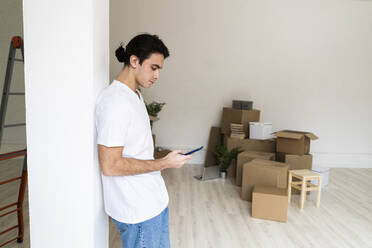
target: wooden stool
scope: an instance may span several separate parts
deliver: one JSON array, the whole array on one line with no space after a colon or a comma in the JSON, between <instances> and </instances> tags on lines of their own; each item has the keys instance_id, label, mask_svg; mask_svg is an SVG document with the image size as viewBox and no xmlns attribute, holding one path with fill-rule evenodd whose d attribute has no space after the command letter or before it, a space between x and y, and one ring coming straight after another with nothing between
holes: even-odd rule
<instances>
[{"instance_id":1,"label":"wooden stool","mask_svg":"<svg viewBox=\"0 0 372 248\"><path fill-rule=\"evenodd\" d=\"M306 198L306 193L309 191L319 190L318 191L316 203L316 207L320 207L321 185L322 181L321 174L314 172L310 170L302 169L304 170L289 170L288 191L288 200L290 203L291 197L291 189L292 187L301 191L299 206L300 209L303 209L304 205L304 202ZM309 181L312 180L318 180L318 185L313 184ZM300 180L301 181L292 182L292 177L294 177Z\"/></svg>"}]
</instances>

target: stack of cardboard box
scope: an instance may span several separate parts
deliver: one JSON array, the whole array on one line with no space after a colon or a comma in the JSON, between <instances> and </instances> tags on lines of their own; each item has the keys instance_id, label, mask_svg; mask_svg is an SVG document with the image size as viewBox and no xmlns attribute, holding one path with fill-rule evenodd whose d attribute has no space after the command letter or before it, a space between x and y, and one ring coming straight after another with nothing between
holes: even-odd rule
<instances>
[{"instance_id":1,"label":"stack of cardboard box","mask_svg":"<svg viewBox=\"0 0 372 248\"><path fill-rule=\"evenodd\" d=\"M295 169L312 169L312 157L309 153L310 147L310 140L314 140L318 138L313 133L306 132L286 130L273 133L278 138L264 139L239 139L231 137L231 123L241 124L246 137L250 137L249 132L249 122L260 122L260 110L248 110L229 108L223 108L221 131L225 147L230 151L234 148L239 148L244 151L238 155L237 161L233 161L228 170L228 177L235 177L235 181L237 185L242 187L241 196L242 200L252 201L252 217L282 221L286 221L288 204L287 188L288 170Z\"/></svg>"},{"instance_id":2,"label":"stack of cardboard box","mask_svg":"<svg viewBox=\"0 0 372 248\"><path fill-rule=\"evenodd\" d=\"M226 148L230 151L234 148L239 148L244 151L259 152L276 153L276 143L275 139L262 140L254 139L238 139L231 136L231 123L239 124L243 125L243 131L246 137L249 137L249 122L260 122L260 110L252 109L253 110L236 109L225 107L223 110L221 128L221 132L224 137L224 144ZM227 171L229 177L235 177L237 167L236 160L233 160Z\"/></svg>"},{"instance_id":3,"label":"stack of cardboard box","mask_svg":"<svg viewBox=\"0 0 372 248\"><path fill-rule=\"evenodd\" d=\"M222 134L227 135L225 136L230 136L231 130L231 123L240 124L244 125L243 126L243 130L245 134L246 137L249 137L249 122L258 122L260 118L260 110L247 110L228 108L223 108L223 113L222 117L221 130Z\"/></svg>"},{"instance_id":4,"label":"stack of cardboard box","mask_svg":"<svg viewBox=\"0 0 372 248\"><path fill-rule=\"evenodd\" d=\"M284 130L273 133L277 138L276 160L280 162L286 162L289 166L289 170L304 169L312 170L312 155L308 152L310 152L310 141L318 139L318 137L312 133L308 132L288 130ZM292 194L298 194L301 192L296 189L292 190Z\"/></svg>"},{"instance_id":5,"label":"stack of cardboard box","mask_svg":"<svg viewBox=\"0 0 372 248\"><path fill-rule=\"evenodd\" d=\"M310 148L310 141L318 139L318 137L312 133L308 132L288 130L284 130L273 133L277 138L277 150L276 148L277 156L277 161L290 163L290 169L312 169L312 156L313 155L309 154Z\"/></svg>"}]
</instances>

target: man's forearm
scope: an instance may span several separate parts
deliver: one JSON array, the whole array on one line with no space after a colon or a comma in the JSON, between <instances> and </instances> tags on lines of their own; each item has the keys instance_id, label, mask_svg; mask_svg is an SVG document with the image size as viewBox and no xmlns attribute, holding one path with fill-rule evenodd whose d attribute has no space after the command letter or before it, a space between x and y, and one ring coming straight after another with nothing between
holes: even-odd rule
<instances>
[{"instance_id":1,"label":"man's forearm","mask_svg":"<svg viewBox=\"0 0 372 248\"><path fill-rule=\"evenodd\" d=\"M123 147L108 147L98 144L98 153L99 161L103 175L108 176L126 176L139 174L146 173L154 171L159 171L166 168L178 168L182 167L185 163L191 159L191 155L184 156L180 150L172 151L163 158L154 160L142 160L131 158L122 158Z\"/></svg>"},{"instance_id":2,"label":"man's forearm","mask_svg":"<svg viewBox=\"0 0 372 248\"><path fill-rule=\"evenodd\" d=\"M165 159L147 160L142 160L131 158L123 158L118 159L111 164L106 166L106 168L102 168L103 174L107 176L126 176L139 174L146 173L154 171L159 171L166 168L166 163Z\"/></svg>"}]
</instances>

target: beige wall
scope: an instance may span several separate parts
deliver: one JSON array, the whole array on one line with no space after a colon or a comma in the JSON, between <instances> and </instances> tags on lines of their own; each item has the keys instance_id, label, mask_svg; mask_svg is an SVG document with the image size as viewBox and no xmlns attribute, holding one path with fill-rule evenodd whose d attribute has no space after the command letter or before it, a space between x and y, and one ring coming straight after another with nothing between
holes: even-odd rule
<instances>
[{"instance_id":1,"label":"beige wall","mask_svg":"<svg viewBox=\"0 0 372 248\"><path fill-rule=\"evenodd\" d=\"M312 131L321 138L311 144L315 158L315 166L363 167L372 167L372 112L370 108L372 104L372 1L350 0L323 0L309 1L287 0L278 1L272 0L199 1L195 0L183 1L130 1L112 0L110 9L111 69L112 79L121 67L113 55L120 41L127 41L133 36L142 32L157 33L170 49L171 57L167 60L159 82L153 88L143 91L146 99L167 102L160 116L161 120L155 124L154 131L157 135L158 145L186 149L206 144L210 126L220 124L222 107L231 105L231 99L254 100L254 107L262 111L262 121L273 122L273 130L292 129ZM194 161L203 161L201 153L196 155Z\"/></svg>"},{"instance_id":2,"label":"beige wall","mask_svg":"<svg viewBox=\"0 0 372 248\"><path fill-rule=\"evenodd\" d=\"M13 36L23 36L22 2L22 0L1 0L0 3L0 79L0 99L3 89L3 84L5 79L5 75L10 43L10 41ZM24 148L26 143L25 138L25 127L17 127L5 129L0 152L5 152ZM9 98L8 109L6 119L6 124L15 123L20 123L25 122L25 101L23 96L10 96ZM24 70L23 63L17 62L16 61L13 73L11 88L12 92L24 92ZM17 51L17 57L21 58L21 53Z\"/></svg>"},{"instance_id":3,"label":"beige wall","mask_svg":"<svg viewBox=\"0 0 372 248\"><path fill-rule=\"evenodd\" d=\"M127 41L136 34L143 32L157 33L169 47L172 56L167 60L159 82L153 88L143 91L147 101L156 100L168 103L160 114L161 120L154 125L158 145L174 148L189 149L207 143L209 127L220 123L222 106L230 106L232 99L254 100L254 106L262 111L262 121L273 122L274 130L287 128L312 131L321 138L312 144L312 151L315 155L315 163L323 166L372 167L372 116L370 95L372 91L372 1L354 0L297 1L293 0L277 1L272 0L260 1L195 1L127 1L111 0L110 29L111 79L121 68L112 53L120 41ZM0 5L0 86L2 91L10 39L13 35L22 35L22 0L1 0ZM1 151L22 148L25 143L25 128L6 129ZM6 122L24 122L24 101L22 97L12 97ZM23 91L23 74L22 65L17 65L12 86L15 91ZM195 156L194 162L202 162L204 154L200 153Z\"/></svg>"}]
</instances>

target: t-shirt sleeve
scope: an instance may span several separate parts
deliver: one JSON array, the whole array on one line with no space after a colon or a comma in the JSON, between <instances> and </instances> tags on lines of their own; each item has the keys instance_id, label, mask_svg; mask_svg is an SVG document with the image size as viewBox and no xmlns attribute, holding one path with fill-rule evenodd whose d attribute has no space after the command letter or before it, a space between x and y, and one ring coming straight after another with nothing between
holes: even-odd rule
<instances>
[{"instance_id":1,"label":"t-shirt sleeve","mask_svg":"<svg viewBox=\"0 0 372 248\"><path fill-rule=\"evenodd\" d=\"M130 126L131 114L130 109L126 106L122 104L107 103L103 103L96 107L96 117L97 139L97 144L100 144L109 147L125 146L125 142L129 139L127 139L128 130Z\"/></svg>"}]
</instances>

